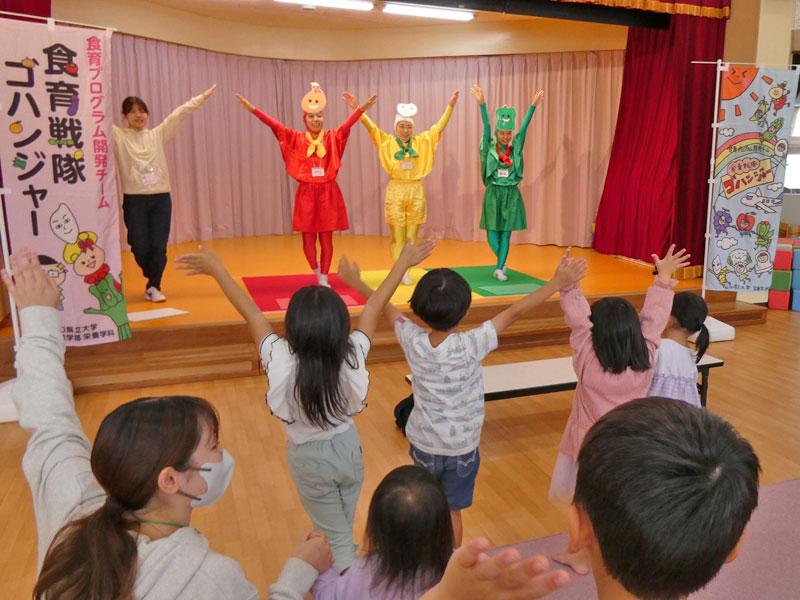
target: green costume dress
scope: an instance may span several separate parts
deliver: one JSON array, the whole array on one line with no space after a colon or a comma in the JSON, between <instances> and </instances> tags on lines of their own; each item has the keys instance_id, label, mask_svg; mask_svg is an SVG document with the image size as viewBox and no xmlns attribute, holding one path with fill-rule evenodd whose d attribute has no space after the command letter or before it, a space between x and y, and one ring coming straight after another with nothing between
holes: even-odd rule
<instances>
[{"instance_id":1,"label":"green costume dress","mask_svg":"<svg viewBox=\"0 0 800 600\"><path fill-rule=\"evenodd\" d=\"M518 185L522 179L524 170L523 149L527 130L536 106L529 106L518 132L513 138L511 146L512 165L503 164L498 154L496 141L492 137L488 113L486 104L482 103L480 107L483 124L483 134L480 145L480 152L482 179L486 188L484 196L480 228L491 231L508 231L527 229L526 212ZM512 111L514 109L498 109L498 117L503 110ZM508 116L513 124L513 111ZM501 151L505 151L506 147L501 147Z\"/></svg>"}]
</instances>

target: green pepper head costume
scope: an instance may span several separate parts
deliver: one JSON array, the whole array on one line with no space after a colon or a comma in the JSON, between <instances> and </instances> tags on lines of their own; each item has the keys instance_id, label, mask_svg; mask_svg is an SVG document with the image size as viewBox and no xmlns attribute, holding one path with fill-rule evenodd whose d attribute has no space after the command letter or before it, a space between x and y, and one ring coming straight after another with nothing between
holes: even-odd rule
<instances>
[{"instance_id":1,"label":"green pepper head costume","mask_svg":"<svg viewBox=\"0 0 800 600\"><path fill-rule=\"evenodd\" d=\"M516 119L516 109L513 107L501 107L496 110L496 126L495 131L514 131Z\"/></svg>"}]
</instances>

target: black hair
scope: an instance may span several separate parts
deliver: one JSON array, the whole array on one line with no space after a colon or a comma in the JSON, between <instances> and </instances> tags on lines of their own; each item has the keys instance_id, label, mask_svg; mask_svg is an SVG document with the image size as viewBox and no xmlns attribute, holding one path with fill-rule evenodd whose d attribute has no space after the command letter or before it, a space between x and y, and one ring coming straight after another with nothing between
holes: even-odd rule
<instances>
[{"instance_id":1,"label":"black hair","mask_svg":"<svg viewBox=\"0 0 800 600\"><path fill-rule=\"evenodd\" d=\"M410 303L413 312L418 316L431 328L438 331L447 331L458 325L470 307L471 301L471 289L465 279L455 271L445 268L439 268L428 271L418 282L413 292Z\"/></svg>"},{"instance_id":2,"label":"black hair","mask_svg":"<svg viewBox=\"0 0 800 600\"><path fill-rule=\"evenodd\" d=\"M606 297L595 302L591 307L592 337L593 349L604 371L619 375L629 368L638 372L644 372L651 368L649 353L641 328L639 316L634 306L624 298Z\"/></svg>"},{"instance_id":3,"label":"black hair","mask_svg":"<svg viewBox=\"0 0 800 600\"><path fill-rule=\"evenodd\" d=\"M340 372L344 361L352 368L357 368L355 349L349 338L350 328L350 315L341 297L331 289L323 286L314 285L302 288L293 295L288 306L285 319L285 336L291 352L298 357L293 395L298 401L307 420L311 424L324 429L335 425L347 414L348 400L341 389Z\"/></svg>"},{"instance_id":4,"label":"black hair","mask_svg":"<svg viewBox=\"0 0 800 600\"><path fill-rule=\"evenodd\" d=\"M607 572L630 593L644 600L671 600L683 597L705 586L717 573L738 543L758 501L759 461L750 444L738 434L730 424L708 411L670 399L653 397L629 402L614 409L597 421L588 432L579 454L574 504L588 515Z\"/></svg>"},{"instance_id":5,"label":"black hair","mask_svg":"<svg viewBox=\"0 0 800 600\"><path fill-rule=\"evenodd\" d=\"M125 115L129 114L134 108L138 107L143 113L149 114L149 110L145 102L141 98L134 96L129 96L124 99L122 105L122 114Z\"/></svg>"},{"instance_id":6,"label":"black hair","mask_svg":"<svg viewBox=\"0 0 800 600\"><path fill-rule=\"evenodd\" d=\"M58 264L58 261L51 257L47 255L38 255L39 265L44 266Z\"/></svg>"},{"instance_id":7,"label":"black hair","mask_svg":"<svg viewBox=\"0 0 800 600\"><path fill-rule=\"evenodd\" d=\"M708 308L704 299L699 295L689 292L678 292L674 296L671 314L676 320L679 327L691 333L698 333L696 340L696 361L699 362L710 344L710 334L704 323L708 315Z\"/></svg>"},{"instance_id":8,"label":"black hair","mask_svg":"<svg viewBox=\"0 0 800 600\"><path fill-rule=\"evenodd\" d=\"M415 598L426 589L438 583L442 576L453 550L453 533L449 505L442 486L426 469L413 465L406 465L394 469L387 474L375 490L370 503L365 534L368 559L377 562L371 590L383 585L385 589L392 588L399 591L398 595L403 598ZM421 589L414 589L418 584Z\"/></svg>"}]
</instances>

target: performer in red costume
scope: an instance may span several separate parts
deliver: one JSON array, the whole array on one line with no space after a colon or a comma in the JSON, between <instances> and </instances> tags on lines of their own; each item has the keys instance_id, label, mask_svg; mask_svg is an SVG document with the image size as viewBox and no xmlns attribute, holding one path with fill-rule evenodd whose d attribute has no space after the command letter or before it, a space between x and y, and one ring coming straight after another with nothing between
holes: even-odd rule
<instances>
[{"instance_id":1,"label":"performer in red costume","mask_svg":"<svg viewBox=\"0 0 800 600\"><path fill-rule=\"evenodd\" d=\"M302 232L304 253L320 284L329 287L328 276L333 253L332 232L349 229L349 225L344 200L336 179L351 127L367 109L373 105L376 99L374 95L361 105L337 129L323 130L323 111L326 105L326 97L318 83L312 82L311 89L303 98L301 105L303 109L306 131L298 131L290 128L255 107L238 93L236 97L244 107L271 128L280 146L287 173L299 182L295 196L293 219L293 230ZM320 245L320 255L317 261L317 237Z\"/></svg>"}]
</instances>

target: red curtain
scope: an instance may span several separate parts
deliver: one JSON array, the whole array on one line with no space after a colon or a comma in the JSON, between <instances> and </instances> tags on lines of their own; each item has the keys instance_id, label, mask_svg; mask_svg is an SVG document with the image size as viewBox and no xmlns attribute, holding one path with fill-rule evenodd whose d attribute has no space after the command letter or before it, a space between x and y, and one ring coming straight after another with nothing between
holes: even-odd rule
<instances>
[{"instance_id":1,"label":"red curtain","mask_svg":"<svg viewBox=\"0 0 800 600\"><path fill-rule=\"evenodd\" d=\"M629 30L622 90L616 131L604 189L598 210L593 247L600 252L616 254L649 261L653 253L660 254L673 242L688 249L698 264L703 260L709 166L716 73L714 65L693 65L690 61L714 61L722 57L726 20L673 14L669 30L634 28Z\"/></svg>"},{"instance_id":2,"label":"red curtain","mask_svg":"<svg viewBox=\"0 0 800 600\"><path fill-rule=\"evenodd\" d=\"M0 0L0 10L5 11L33 15L43 17L51 17L51 0Z\"/></svg>"}]
</instances>

